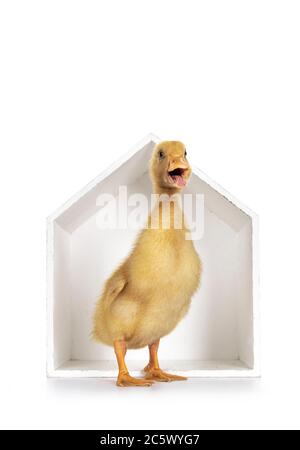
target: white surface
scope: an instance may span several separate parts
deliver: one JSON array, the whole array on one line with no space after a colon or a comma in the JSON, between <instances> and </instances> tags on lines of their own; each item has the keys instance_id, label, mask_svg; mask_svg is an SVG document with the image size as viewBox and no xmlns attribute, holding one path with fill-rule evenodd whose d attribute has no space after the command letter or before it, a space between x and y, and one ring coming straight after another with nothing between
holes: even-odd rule
<instances>
[{"instance_id":1,"label":"white surface","mask_svg":"<svg viewBox=\"0 0 300 450\"><path fill-rule=\"evenodd\" d=\"M1 351L0 426L6 428L195 428L299 428L299 371L300 314L299 291L299 147L300 69L299 65L300 5L297 1L205 2L151 1L69 2L60 0L50 2L31 1L0 2L0 97L1 204L0 263L1 267L0 340ZM190 156L206 172L260 214L262 342L262 377L260 381L240 380L190 380L186 383L161 384L145 390L118 390L111 380L46 380L45 375L45 216L67 198L122 154L125 141L129 146L150 130L165 138L180 138L186 143Z\"/></svg>"},{"instance_id":2,"label":"white surface","mask_svg":"<svg viewBox=\"0 0 300 450\"><path fill-rule=\"evenodd\" d=\"M253 376L252 372L247 369L249 369L245 364L238 360L230 360L224 361L220 360L210 361L182 360L177 359L175 360L160 360L160 364L163 369L169 373L173 373L192 378L198 377L215 378L231 378L235 377L242 378L249 378ZM70 360L61 365L55 372L55 377L60 378L82 378L80 377L89 378L98 377L111 378L115 379L118 374L117 365L115 361L110 360L86 361L82 360L78 361ZM143 376L143 369L147 363L147 359L139 361L129 361L127 365L132 376Z\"/></svg>"},{"instance_id":3,"label":"white surface","mask_svg":"<svg viewBox=\"0 0 300 450\"><path fill-rule=\"evenodd\" d=\"M57 376L55 370L66 361L70 360L81 361L115 360L115 356L112 348L91 341L90 336L94 308L106 280L115 269L128 255L138 232L133 230L103 230L97 226L97 215L100 209L96 200L101 193L117 196L119 186L127 186L128 195L140 192L149 198L152 191L147 166L153 147L159 139L149 134L127 154L100 175L48 219L48 323L48 376ZM247 365L247 376L257 376L259 372L258 356L255 352L258 336L254 334L253 302L258 303L258 299L253 297L253 285L258 285L258 279L253 277L252 261L256 261L258 255L252 256L253 224L257 216L199 170L195 169L186 192L193 195L201 193L204 197L204 232L202 238L194 242L203 264L201 286L193 298L189 314L171 334L163 339L160 346L160 359L193 360L200 370L187 370L187 376L226 376L226 369L210 374L209 369L201 370L201 361L214 360L217 368L222 360L239 360ZM148 350L144 349L127 353L127 360L141 358L147 360ZM64 369L58 376L75 376ZM104 369L97 372L98 376L109 376ZM85 371L81 376L96 376L95 372L90 374ZM231 366L229 375L235 376ZM240 372L236 370L236 376L240 378Z\"/></svg>"}]
</instances>

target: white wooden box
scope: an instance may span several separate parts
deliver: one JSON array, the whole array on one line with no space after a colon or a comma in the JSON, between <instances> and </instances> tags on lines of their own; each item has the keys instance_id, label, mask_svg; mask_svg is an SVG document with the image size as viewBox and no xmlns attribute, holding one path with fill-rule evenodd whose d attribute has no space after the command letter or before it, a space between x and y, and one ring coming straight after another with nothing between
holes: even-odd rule
<instances>
[{"instance_id":1,"label":"white wooden box","mask_svg":"<svg viewBox=\"0 0 300 450\"><path fill-rule=\"evenodd\" d=\"M203 262L204 269L201 287L194 297L188 314L170 335L162 339L159 354L162 368L191 377L259 377L258 312L258 295L257 216L194 166L190 158L193 174L186 192L204 194L204 237L195 243ZM96 223L97 206L96 199L101 192L117 194L119 185L126 185L129 192L140 192L150 196L151 186L148 174L148 163L153 147L160 140L155 136L149 135L125 156L100 175L48 218L48 292L47 296L48 344L47 374L51 377L110 377L118 375L113 349L93 342L90 338L92 312L105 280L129 251L136 235L134 230L100 230ZM127 354L128 367L133 375L138 375L148 360L148 349L130 350Z\"/></svg>"}]
</instances>

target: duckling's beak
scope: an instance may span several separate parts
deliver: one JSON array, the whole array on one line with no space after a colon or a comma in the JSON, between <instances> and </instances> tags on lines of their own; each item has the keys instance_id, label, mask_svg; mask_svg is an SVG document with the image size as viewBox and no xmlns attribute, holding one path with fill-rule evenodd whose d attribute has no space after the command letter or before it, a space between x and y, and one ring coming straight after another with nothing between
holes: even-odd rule
<instances>
[{"instance_id":1,"label":"duckling's beak","mask_svg":"<svg viewBox=\"0 0 300 450\"><path fill-rule=\"evenodd\" d=\"M185 159L181 158L177 158L175 159L174 159L169 162L168 171L168 178L169 182L178 186L179 187L183 187L186 185L187 181L184 175L188 172L189 166Z\"/></svg>"}]
</instances>

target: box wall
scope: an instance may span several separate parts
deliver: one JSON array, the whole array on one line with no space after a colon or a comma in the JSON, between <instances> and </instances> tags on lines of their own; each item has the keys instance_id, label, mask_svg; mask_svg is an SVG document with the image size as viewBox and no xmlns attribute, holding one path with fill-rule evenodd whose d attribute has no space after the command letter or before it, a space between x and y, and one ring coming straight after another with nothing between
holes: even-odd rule
<instances>
[{"instance_id":1,"label":"box wall","mask_svg":"<svg viewBox=\"0 0 300 450\"><path fill-rule=\"evenodd\" d=\"M71 246L70 235L57 224L55 222L54 227L54 287L53 310L53 360L54 368L59 366L71 357Z\"/></svg>"}]
</instances>

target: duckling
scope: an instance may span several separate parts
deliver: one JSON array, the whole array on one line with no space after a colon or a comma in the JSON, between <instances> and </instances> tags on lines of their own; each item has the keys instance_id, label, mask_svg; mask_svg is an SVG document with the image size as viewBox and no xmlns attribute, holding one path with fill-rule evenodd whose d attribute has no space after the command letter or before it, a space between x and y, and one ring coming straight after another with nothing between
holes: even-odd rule
<instances>
[{"instance_id":1,"label":"duckling","mask_svg":"<svg viewBox=\"0 0 300 450\"><path fill-rule=\"evenodd\" d=\"M170 333L187 313L193 295L199 286L202 268L200 259L191 240L187 238L188 230L180 204L180 193L186 185L191 175L191 170L185 147L180 141L164 141L154 147L149 166L149 170L154 192L157 196L157 201L148 219L148 226L141 231L129 256L107 280L101 297L96 305L93 320L92 338L97 341L114 347L119 370L116 386L149 386L155 381L163 382L184 380L187 378L164 372L159 366L158 353L160 339ZM149 348L149 362L144 369L145 378L136 378L130 376L125 361L126 350L147 347ZM163 208L169 199L169 226L163 222ZM182 219L182 225L178 227L178 219Z\"/></svg>"}]
</instances>

